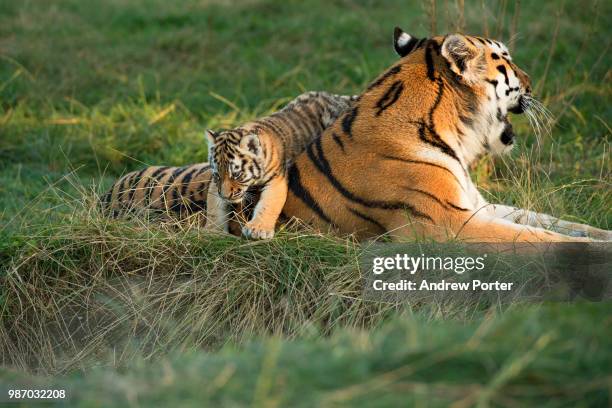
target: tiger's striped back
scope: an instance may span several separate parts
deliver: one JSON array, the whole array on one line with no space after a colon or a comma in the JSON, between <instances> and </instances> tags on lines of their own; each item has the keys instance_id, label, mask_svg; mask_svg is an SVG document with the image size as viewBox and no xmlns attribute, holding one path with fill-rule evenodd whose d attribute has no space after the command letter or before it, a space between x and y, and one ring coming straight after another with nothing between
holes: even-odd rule
<instances>
[{"instance_id":1,"label":"tiger's striped back","mask_svg":"<svg viewBox=\"0 0 612 408\"><path fill-rule=\"evenodd\" d=\"M114 184L102 199L103 209L107 211L114 217L140 209L144 209L184 216L196 212L206 210L206 199L211 178L210 167L206 162L182 167L153 166L126 174L118 180Z\"/></svg>"}]
</instances>

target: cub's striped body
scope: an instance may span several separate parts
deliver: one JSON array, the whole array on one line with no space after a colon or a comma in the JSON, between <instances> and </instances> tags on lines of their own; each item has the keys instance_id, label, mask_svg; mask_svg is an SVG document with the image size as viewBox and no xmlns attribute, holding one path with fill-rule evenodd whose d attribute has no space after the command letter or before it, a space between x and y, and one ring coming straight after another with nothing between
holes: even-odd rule
<instances>
[{"instance_id":1,"label":"cub's striped body","mask_svg":"<svg viewBox=\"0 0 612 408\"><path fill-rule=\"evenodd\" d=\"M243 231L245 235L254 238L269 238L273 236L276 222L284 204L287 192L287 172L297 155L301 152L348 108L355 99L354 97L335 95L323 92L309 92L299 96L279 111L267 117L256 120L232 130L216 133L212 131L207 132L209 143L209 160L213 174L213 185L208 192L209 220L207 228L213 229L226 228L227 203L241 203L249 189L256 188L261 191L261 198L254 209L253 216L245 225Z\"/></svg>"},{"instance_id":2,"label":"cub's striped body","mask_svg":"<svg viewBox=\"0 0 612 408\"><path fill-rule=\"evenodd\" d=\"M508 152L515 141L507 112L521 113L535 105L528 76L513 63L506 46L494 40L457 34L418 40L400 30L395 30L396 50L405 57L377 78L347 111L300 155L288 172L289 190L283 212L286 217L296 217L320 229L355 235L361 239L387 234L395 238L426 238L440 240L456 239L481 242L585 241L584 235L599 239L610 239L610 232L513 207L489 204L478 191L468 174L469 165L482 154ZM567 234L549 231L543 228L552 228Z\"/></svg>"},{"instance_id":3,"label":"cub's striped body","mask_svg":"<svg viewBox=\"0 0 612 408\"><path fill-rule=\"evenodd\" d=\"M201 211L206 211L206 198L211 178L210 166L206 162L182 167L152 166L139 171L129 173L120 178L111 188L102 200L103 206L115 216L140 209L145 209L172 214L182 217Z\"/></svg>"}]
</instances>

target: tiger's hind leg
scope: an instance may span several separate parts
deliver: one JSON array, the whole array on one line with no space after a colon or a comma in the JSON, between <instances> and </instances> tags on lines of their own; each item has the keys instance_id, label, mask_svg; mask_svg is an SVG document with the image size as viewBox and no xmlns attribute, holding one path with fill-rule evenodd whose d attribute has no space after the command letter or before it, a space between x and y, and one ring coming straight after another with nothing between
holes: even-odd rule
<instances>
[{"instance_id":1,"label":"tiger's hind leg","mask_svg":"<svg viewBox=\"0 0 612 408\"><path fill-rule=\"evenodd\" d=\"M412 219L404 213L398 212L388 219L385 226L390 236L395 239L410 238L408 239L420 238L433 239L439 241L447 241L456 240L464 242L485 243L527 243L550 242L592 242L591 238L570 236L536 227L517 224L507 220L491 216L484 211L471 211L451 213L447 213L442 217L437 217L433 220Z\"/></svg>"},{"instance_id":2,"label":"tiger's hind leg","mask_svg":"<svg viewBox=\"0 0 612 408\"><path fill-rule=\"evenodd\" d=\"M588 237L596 240L607 241L612 241L612 232L594 227L584 224L566 221L547 214L532 211L505 205L494 204L490 204L490 212L494 217L510 221L517 224L526 225L539 228L549 229L565 235L576 237Z\"/></svg>"},{"instance_id":3,"label":"tiger's hind leg","mask_svg":"<svg viewBox=\"0 0 612 408\"><path fill-rule=\"evenodd\" d=\"M566 235L540 228L527 225L518 224L502 218L492 217L486 214L475 212L471 212L458 215L454 215L450 225L456 239L463 240L470 242L582 242L591 242L591 239L584 237L575 237Z\"/></svg>"},{"instance_id":4,"label":"tiger's hind leg","mask_svg":"<svg viewBox=\"0 0 612 408\"><path fill-rule=\"evenodd\" d=\"M228 207L226 202L220 197L219 197L216 183L212 180L209 185L207 194L206 217L206 223L204 227L204 231L217 232L221 232L229 233L229 226Z\"/></svg>"}]
</instances>

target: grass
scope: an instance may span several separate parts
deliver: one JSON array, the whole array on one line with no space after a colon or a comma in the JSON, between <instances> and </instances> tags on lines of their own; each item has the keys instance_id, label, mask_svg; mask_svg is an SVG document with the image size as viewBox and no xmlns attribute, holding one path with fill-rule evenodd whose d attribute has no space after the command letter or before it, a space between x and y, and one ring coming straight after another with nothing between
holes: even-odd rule
<instances>
[{"instance_id":1,"label":"grass","mask_svg":"<svg viewBox=\"0 0 612 408\"><path fill-rule=\"evenodd\" d=\"M86 377L75 376L51 380L55 387L69 389L71 405L84 407L107 406L111 407L164 406L353 406L357 407L400 406L466 407L471 406L605 406L609 399L611 352L609 306L604 304L554 305L542 307L516 308L500 315L494 312L465 324L438 320L432 321L411 313L405 313L373 332L358 330L341 330L328 338L304 339L287 342L277 338L253 342L240 349L226 347L216 354L187 352L163 358L153 363L141 359L134 361L128 370L96 368ZM15 371L0 375L6 383L25 382L30 388L50 384L48 379L27 377ZM586 313L594 319L580 321Z\"/></svg>"},{"instance_id":2,"label":"grass","mask_svg":"<svg viewBox=\"0 0 612 408\"><path fill-rule=\"evenodd\" d=\"M142 220L108 221L98 215L93 198L123 172L151 164L178 165L206 160L204 129L230 127L273 110L306 89L355 94L395 59L390 42L394 24L418 36L458 29L511 41L514 60L532 76L539 97L557 118L552 132L536 139L524 118L513 117L520 145L505 159L484 158L472 171L486 198L612 229L610 174L610 33L605 17L612 13L612 5L602 1L554 2L461 2L341 1L188 1L177 3L153 0L0 2L0 354L5 378L44 383L54 374L72 390L81 389L77 402L92 407L97 396L106 395L118 404L162 405L200 399L211 403L275 405L364 404L394 405L408 393L414 404L446 406L449 400L462 400L467 405L600 405L610 401L609 304L528 305L506 312L507 304L493 299L420 299L396 305L361 298L360 246L348 238L332 237L290 227L271 242L257 243L204 234L192 225L161 226ZM210 379L211 389L184 379L193 377Z\"/></svg>"}]
</instances>

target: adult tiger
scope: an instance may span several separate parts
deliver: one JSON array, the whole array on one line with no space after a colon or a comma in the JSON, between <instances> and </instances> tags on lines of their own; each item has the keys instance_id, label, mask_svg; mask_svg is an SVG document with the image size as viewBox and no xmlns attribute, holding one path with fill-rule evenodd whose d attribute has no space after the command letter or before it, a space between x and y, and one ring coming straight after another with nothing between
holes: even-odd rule
<instances>
[{"instance_id":1,"label":"adult tiger","mask_svg":"<svg viewBox=\"0 0 612 408\"><path fill-rule=\"evenodd\" d=\"M289 191L283 214L287 217L297 217L323 230L330 229L342 233L355 233L359 239L387 234L393 237L424 237L440 240L456 239L481 242L588 241L588 238L571 236L543 229L548 227L598 239L610 239L611 232L508 206L489 204L478 191L468 173L468 166L484 153L500 154L510 150L515 139L507 112L523 113L532 102L530 79L512 60L506 46L497 41L478 37L455 34L419 40L396 28L395 37L396 51L405 56L371 83L356 103L303 152L289 171Z\"/></svg>"}]
</instances>

